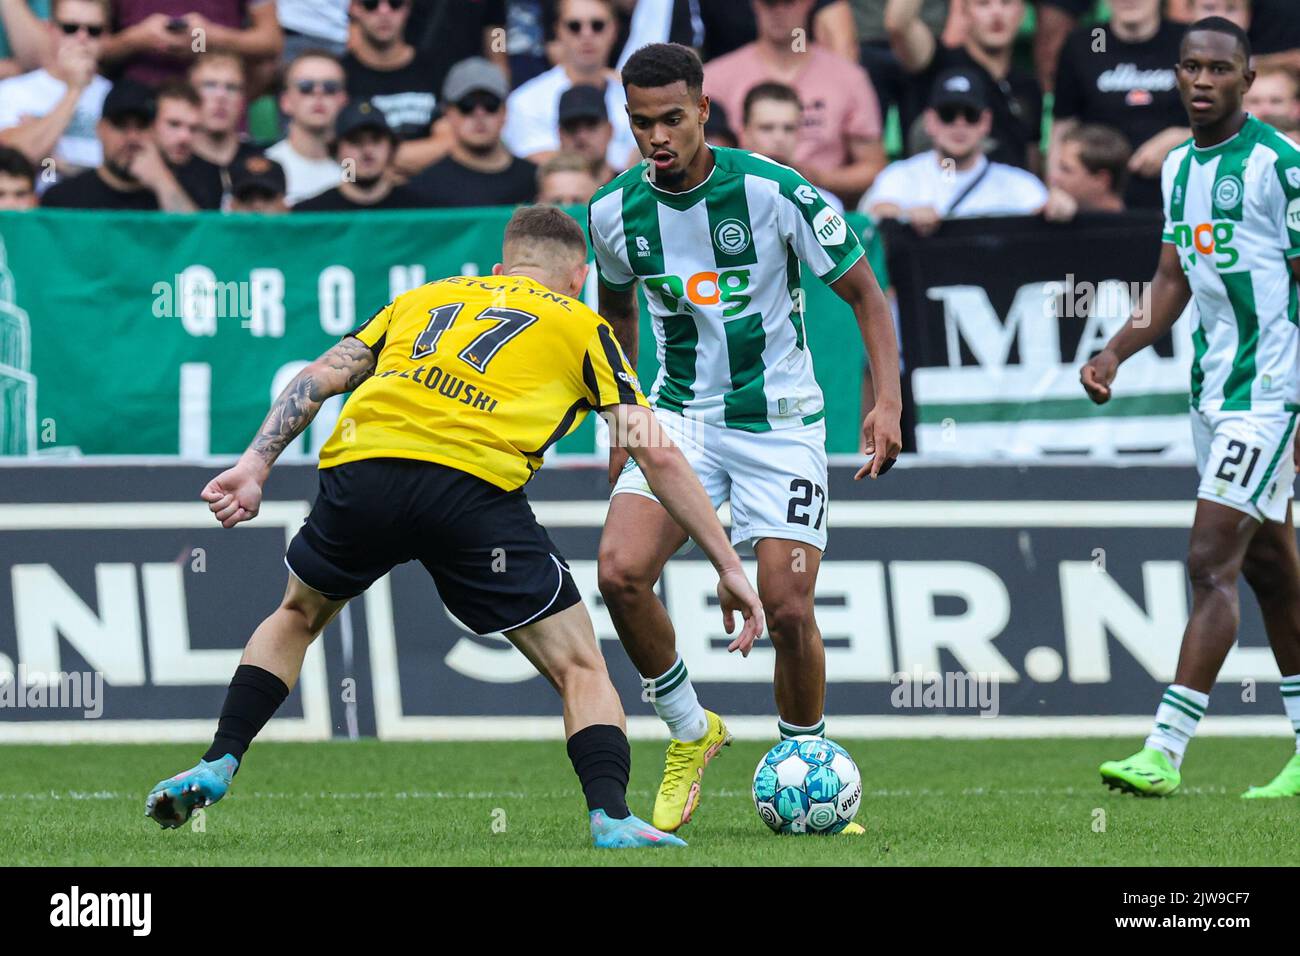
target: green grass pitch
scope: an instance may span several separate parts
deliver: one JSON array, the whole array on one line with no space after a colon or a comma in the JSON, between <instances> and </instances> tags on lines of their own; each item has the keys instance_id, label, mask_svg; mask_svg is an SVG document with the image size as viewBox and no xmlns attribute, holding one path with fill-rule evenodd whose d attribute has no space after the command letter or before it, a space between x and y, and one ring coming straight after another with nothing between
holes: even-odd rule
<instances>
[{"instance_id":1,"label":"green grass pitch","mask_svg":"<svg viewBox=\"0 0 1300 956\"><path fill-rule=\"evenodd\" d=\"M1136 740L842 740L863 770L864 798L857 818L868 830L866 837L777 837L765 829L751 804L749 779L766 743L736 742L709 768L702 807L682 834L691 845L686 850L596 851L590 847L581 795L561 742L432 743L354 742L255 744L228 797L204 815L204 830L163 831L143 816L143 796L157 780L192 765L201 748L193 745L0 745L0 865L655 865L1293 865L1295 805L1290 801L1241 801L1238 794L1248 785L1267 782L1291 755L1287 739L1211 738L1195 741L1184 769L1184 790L1169 800L1143 800L1109 791L1098 782L1097 763L1132 752ZM648 818L661 766L662 749L653 743L635 742L631 808Z\"/></svg>"}]
</instances>

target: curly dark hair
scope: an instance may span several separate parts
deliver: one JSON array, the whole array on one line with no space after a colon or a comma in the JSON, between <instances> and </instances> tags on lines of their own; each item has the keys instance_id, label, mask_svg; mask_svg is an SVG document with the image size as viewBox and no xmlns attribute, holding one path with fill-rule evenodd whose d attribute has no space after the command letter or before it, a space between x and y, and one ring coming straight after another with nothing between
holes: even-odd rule
<instances>
[{"instance_id":1,"label":"curly dark hair","mask_svg":"<svg viewBox=\"0 0 1300 956\"><path fill-rule=\"evenodd\" d=\"M698 56L691 48L675 43L655 43L640 47L626 62L621 74L624 87L633 86L648 88L667 86L684 80L688 89L693 95L701 94L703 82L703 66Z\"/></svg>"}]
</instances>

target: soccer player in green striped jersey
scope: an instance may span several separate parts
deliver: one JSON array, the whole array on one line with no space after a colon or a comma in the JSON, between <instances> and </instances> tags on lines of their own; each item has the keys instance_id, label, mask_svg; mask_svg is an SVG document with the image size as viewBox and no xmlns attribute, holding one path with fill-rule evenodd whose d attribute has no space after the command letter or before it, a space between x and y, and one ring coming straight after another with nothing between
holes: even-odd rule
<instances>
[{"instance_id":1,"label":"soccer player in green striped jersey","mask_svg":"<svg viewBox=\"0 0 1300 956\"><path fill-rule=\"evenodd\" d=\"M1187 563L1194 597L1173 684L1162 695L1151 734L1137 755L1100 765L1101 778L1109 787L1147 796L1167 796L1180 786L1180 762L1207 706L1209 693L1236 638L1239 619L1237 581L1244 574L1261 608L1272 650L1282 674L1283 705L1296 733L1296 754L1269 785L1250 788L1243 797L1300 796L1300 564L1290 502L1300 450L1295 441L1300 403L1300 146L1242 109L1242 99L1254 79L1246 33L1226 19L1213 16L1190 25L1183 40L1176 74L1193 138L1170 152L1162 170L1166 222L1162 250L1149 301L1080 372L1085 391L1099 404L1108 401L1119 364L1167 333L1190 300L1194 350L1190 392L1192 428L1201 476Z\"/></svg>"},{"instance_id":2,"label":"soccer player in green striped jersey","mask_svg":"<svg viewBox=\"0 0 1300 956\"><path fill-rule=\"evenodd\" d=\"M757 558L760 591L776 655L774 681L781 736L824 734L825 657L813 610L814 587L827 535L827 466L823 401L805 336L805 317L800 282L805 265L852 307L871 362L877 403L862 425L870 461L856 475L875 478L889 467L901 449L898 350L891 314L856 234L813 185L792 168L744 150L708 147L703 136L710 100L702 94L703 70L694 52L677 44L653 44L636 51L622 70L628 117L644 161L599 189L589 206L590 235L600 279L599 306L635 364L638 340L637 283L645 292L661 368L649 396L663 429L683 451L716 505L730 501L733 543L752 544ZM654 813L656 826L671 832L687 822L698 803L704 766L731 739L721 718L701 706L676 646L674 628L654 589L666 561L688 541L613 436L610 472L613 494L599 553L600 589L626 649L672 739Z\"/></svg>"}]
</instances>

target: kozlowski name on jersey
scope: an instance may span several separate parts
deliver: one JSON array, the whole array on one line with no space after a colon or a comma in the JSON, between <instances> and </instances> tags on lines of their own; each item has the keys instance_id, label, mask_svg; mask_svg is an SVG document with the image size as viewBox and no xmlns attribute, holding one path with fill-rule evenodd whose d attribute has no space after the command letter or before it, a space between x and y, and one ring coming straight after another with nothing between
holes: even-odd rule
<instances>
[{"instance_id":1,"label":"kozlowski name on jersey","mask_svg":"<svg viewBox=\"0 0 1300 956\"><path fill-rule=\"evenodd\" d=\"M401 458L423 460L457 468L509 491L521 487L541 465L546 450L576 427L590 411L620 404L648 404L607 322L583 304L523 276L455 277L426 284L397 298L351 334L376 353L376 372L352 393L319 457L322 469L365 458Z\"/></svg>"}]
</instances>

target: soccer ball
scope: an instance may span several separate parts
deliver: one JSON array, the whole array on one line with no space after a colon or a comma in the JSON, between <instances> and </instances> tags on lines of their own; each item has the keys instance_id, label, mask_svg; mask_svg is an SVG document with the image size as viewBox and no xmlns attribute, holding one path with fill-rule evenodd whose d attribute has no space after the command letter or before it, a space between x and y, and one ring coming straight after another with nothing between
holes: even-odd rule
<instances>
[{"instance_id":1,"label":"soccer ball","mask_svg":"<svg viewBox=\"0 0 1300 956\"><path fill-rule=\"evenodd\" d=\"M853 819L859 807L862 791L860 773L854 761L843 747L827 739L809 736L801 736L782 741L770 749L758 763L753 780L753 799L759 815L768 826L777 833L809 833L830 834L839 832Z\"/></svg>"}]
</instances>

